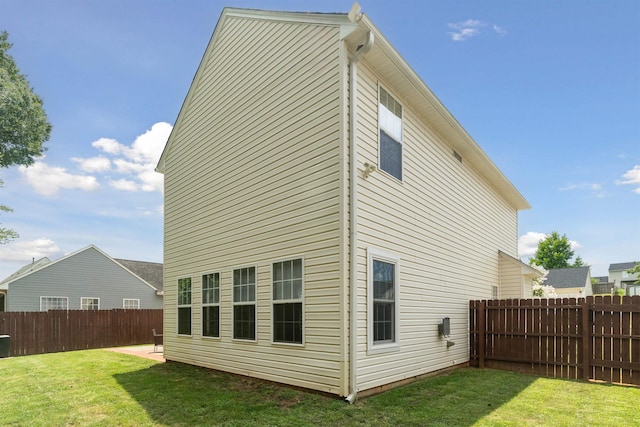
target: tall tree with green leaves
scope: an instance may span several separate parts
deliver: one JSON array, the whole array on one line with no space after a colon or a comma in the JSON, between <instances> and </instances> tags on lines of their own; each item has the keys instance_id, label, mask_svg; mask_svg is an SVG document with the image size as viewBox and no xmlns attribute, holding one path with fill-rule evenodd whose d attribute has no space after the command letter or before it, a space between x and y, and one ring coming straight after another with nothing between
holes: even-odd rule
<instances>
[{"instance_id":1,"label":"tall tree with green leaves","mask_svg":"<svg viewBox=\"0 0 640 427\"><path fill-rule=\"evenodd\" d=\"M538 247L534 256L529 261L530 264L540 266L547 270L560 268L577 267L585 266L583 260L578 256L572 265L570 261L574 255L574 252L571 248L571 244L566 235L560 236L558 232L554 231L538 243Z\"/></svg>"},{"instance_id":2,"label":"tall tree with green leaves","mask_svg":"<svg viewBox=\"0 0 640 427\"><path fill-rule=\"evenodd\" d=\"M626 271L630 274L636 274L640 276L640 262L637 262L634 267ZM640 284L640 278L633 283L635 284Z\"/></svg>"},{"instance_id":3,"label":"tall tree with green leaves","mask_svg":"<svg viewBox=\"0 0 640 427\"><path fill-rule=\"evenodd\" d=\"M50 139L51 127L44 110L42 101L29 85L25 75L21 74L14 60L8 53L12 45L8 41L8 33L4 30L0 35L0 168L6 168L15 165L23 165L28 166L34 163L35 158L41 156L46 149L43 144ZM0 227L0 243L5 243L19 236L15 231ZM10 208L4 205L0 205L0 212L11 212ZM2 184L0 180L0 188Z\"/></svg>"}]
</instances>

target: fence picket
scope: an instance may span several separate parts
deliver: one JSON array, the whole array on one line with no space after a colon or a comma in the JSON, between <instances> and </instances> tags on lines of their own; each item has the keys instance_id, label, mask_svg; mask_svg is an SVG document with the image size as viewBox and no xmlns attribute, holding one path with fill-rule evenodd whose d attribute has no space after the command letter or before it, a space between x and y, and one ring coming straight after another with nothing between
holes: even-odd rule
<instances>
[{"instance_id":1,"label":"fence picket","mask_svg":"<svg viewBox=\"0 0 640 427\"><path fill-rule=\"evenodd\" d=\"M160 334L162 327L163 310L133 310L115 309L113 310L53 310L46 312L0 312L0 335L10 335L10 356L17 356L96 348L100 348L149 343L153 341L151 329L155 328Z\"/></svg>"},{"instance_id":2,"label":"fence picket","mask_svg":"<svg viewBox=\"0 0 640 427\"><path fill-rule=\"evenodd\" d=\"M591 297L572 299L495 300L470 302L470 316L473 320L470 342L470 365L530 372L551 377L589 379L618 383L640 385L640 296L626 297Z\"/></svg>"}]
</instances>

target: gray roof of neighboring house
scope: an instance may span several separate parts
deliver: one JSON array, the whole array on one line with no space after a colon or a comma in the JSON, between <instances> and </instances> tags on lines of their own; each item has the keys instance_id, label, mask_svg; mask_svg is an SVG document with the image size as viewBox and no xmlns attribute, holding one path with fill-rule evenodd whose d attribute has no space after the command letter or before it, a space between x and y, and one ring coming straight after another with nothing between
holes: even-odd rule
<instances>
[{"instance_id":1,"label":"gray roof of neighboring house","mask_svg":"<svg viewBox=\"0 0 640 427\"><path fill-rule=\"evenodd\" d=\"M548 271L547 278L543 284L552 286L555 288L570 288L585 287L590 268L587 266L583 267L578 267L558 269L552 269Z\"/></svg>"},{"instance_id":2,"label":"gray roof of neighboring house","mask_svg":"<svg viewBox=\"0 0 640 427\"><path fill-rule=\"evenodd\" d=\"M1 281L0 280L0 284L3 284L32 271L38 269L43 266L51 263L50 258L44 257L40 259L32 262L24 266Z\"/></svg>"},{"instance_id":3,"label":"gray roof of neighboring house","mask_svg":"<svg viewBox=\"0 0 640 427\"><path fill-rule=\"evenodd\" d=\"M159 290L163 290L163 264L161 263L148 262L118 259L113 259L117 262Z\"/></svg>"},{"instance_id":4,"label":"gray roof of neighboring house","mask_svg":"<svg viewBox=\"0 0 640 427\"><path fill-rule=\"evenodd\" d=\"M609 283L609 280L608 276L597 276L592 278L595 279L599 282L596 283Z\"/></svg>"},{"instance_id":5,"label":"gray roof of neighboring house","mask_svg":"<svg viewBox=\"0 0 640 427\"><path fill-rule=\"evenodd\" d=\"M625 271L630 269L634 267L639 262L626 262L624 263L620 263L610 264L609 269L609 271Z\"/></svg>"}]
</instances>

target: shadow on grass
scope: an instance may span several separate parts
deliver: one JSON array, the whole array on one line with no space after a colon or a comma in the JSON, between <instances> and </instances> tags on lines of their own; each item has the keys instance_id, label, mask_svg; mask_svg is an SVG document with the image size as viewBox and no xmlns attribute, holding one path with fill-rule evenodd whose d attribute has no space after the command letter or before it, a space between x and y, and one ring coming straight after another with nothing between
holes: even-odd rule
<instances>
[{"instance_id":1,"label":"shadow on grass","mask_svg":"<svg viewBox=\"0 0 640 427\"><path fill-rule=\"evenodd\" d=\"M170 362L154 365L149 368L115 375L116 380L146 411L154 422L165 425L225 425L260 426L267 425L290 426L325 426L362 425L385 426L467 426L472 425L513 398L535 381L537 377L509 372L466 368L429 378L374 396L362 399L353 405L348 405L340 399L189 365Z\"/></svg>"}]
</instances>

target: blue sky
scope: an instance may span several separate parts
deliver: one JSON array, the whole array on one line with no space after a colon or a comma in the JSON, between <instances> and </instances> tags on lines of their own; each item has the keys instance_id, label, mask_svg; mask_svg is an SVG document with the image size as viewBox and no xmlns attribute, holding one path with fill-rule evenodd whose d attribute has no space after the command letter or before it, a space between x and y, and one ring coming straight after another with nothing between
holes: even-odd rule
<instances>
[{"instance_id":1,"label":"blue sky","mask_svg":"<svg viewBox=\"0 0 640 427\"><path fill-rule=\"evenodd\" d=\"M361 0L362 9L531 204L532 209L519 213L520 256L526 261L543 235L555 230L573 240L576 254L592 266L592 275L606 275L610 263L640 260L640 31L640 3L636 0L598 1L582 0L388 1ZM46 155L31 168L15 167L0 170L4 186L0 191L0 203L13 207L14 213L0 215L1 224L20 232L20 239L0 247L0 280L32 260L45 256L55 259L93 243L113 257L162 262L163 178L153 171L223 7L225 6L296 11L349 12L351 1L150 1L22 1L0 0L0 30L8 30L14 59L42 99L53 130Z\"/></svg>"}]
</instances>

